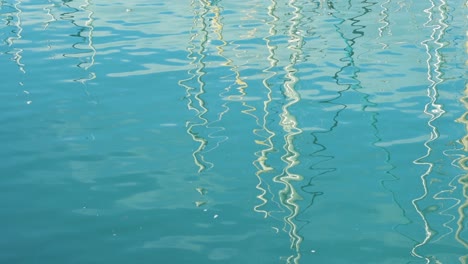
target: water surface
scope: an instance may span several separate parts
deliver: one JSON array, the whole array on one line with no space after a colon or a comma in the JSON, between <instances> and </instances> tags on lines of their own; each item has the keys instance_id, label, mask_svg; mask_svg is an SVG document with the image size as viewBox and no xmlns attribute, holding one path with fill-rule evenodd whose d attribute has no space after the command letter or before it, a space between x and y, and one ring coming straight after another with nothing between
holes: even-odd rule
<instances>
[{"instance_id":1,"label":"water surface","mask_svg":"<svg viewBox=\"0 0 468 264\"><path fill-rule=\"evenodd\" d=\"M141 0L102 2L87 0L49 1L4 0L0 2L0 66L3 76L0 86L0 188L2 236L0 262L9 263L205 263L467 263L468 161L466 60L467 3L462 1L274 1L158 1L151 3Z\"/></svg>"}]
</instances>

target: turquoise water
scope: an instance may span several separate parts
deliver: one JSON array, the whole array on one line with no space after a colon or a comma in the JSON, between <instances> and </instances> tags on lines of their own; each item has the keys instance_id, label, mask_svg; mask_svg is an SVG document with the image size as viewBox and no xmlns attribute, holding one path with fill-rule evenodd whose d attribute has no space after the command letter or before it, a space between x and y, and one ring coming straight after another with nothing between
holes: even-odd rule
<instances>
[{"instance_id":1,"label":"turquoise water","mask_svg":"<svg viewBox=\"0 0 468 264\"><path fill-rule=\"evenodd\" d=\"M152 1L107 1L1 0L0 5L0 68L3 76L0 85L0 192L1 216L0 263L396 263L468 263L468 95L466 67L467 58L467 3L461 0L388 1Z\"/></svg>"}]
</instances>

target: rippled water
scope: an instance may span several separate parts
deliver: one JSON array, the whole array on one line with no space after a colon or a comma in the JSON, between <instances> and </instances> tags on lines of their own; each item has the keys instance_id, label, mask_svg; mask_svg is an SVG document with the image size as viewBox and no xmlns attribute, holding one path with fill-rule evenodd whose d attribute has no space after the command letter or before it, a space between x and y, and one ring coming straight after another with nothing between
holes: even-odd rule
<instances>
[{"instance_id":1,"label":"rippled water","mask_svg":"<svg viewBox=\"0 0 468 264\"><path fill-rule=\"evenodd\" d=\"M1 0L0 5L0 68L3 76L0 86L0 137L1 263L393 263L468 263L468 167L467 4L464 0L382 1L289 0L251 1L109 1Z\"/></svg>"}]
</instances>

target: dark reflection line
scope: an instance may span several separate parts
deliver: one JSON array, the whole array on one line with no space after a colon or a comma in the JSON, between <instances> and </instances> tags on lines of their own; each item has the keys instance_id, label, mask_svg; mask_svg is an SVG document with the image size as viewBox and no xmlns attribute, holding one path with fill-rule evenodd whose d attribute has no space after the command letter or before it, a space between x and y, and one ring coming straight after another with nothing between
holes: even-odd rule
<instances>
[{"instance_id":1,"label":"dark reflection line","mask_svg":"<svg viewBox=\"0 0 468 264\"><path fill-rule=\"evenodd\" d=\"M335 113L332 119L333 121L331 126L328 129L309 133L313 139L313 145L317 146L320 148L313 152L308 156L320 158L320 160L310 165L309 169L315 172L309 179L306 184L305 184L300 187L302 191L311 195L309 204L300 212L299 216L308 211L308 209L312 207L317 197L323 195L324 193L320 191L311 191L314 187L313 181L317 178L337 170L336 168L330 167L326 168L318 166L321 164L334 159L334 155L327 155L324 153L327 149L325 145L321 144L319 139L321 134L327 134L332 132L338 125L338 119L340 114L346 107L346 105L337 103L335 101L342 97L344 92L350 89L352 87L347 85L347 88L337 91L337 96L331 99L317 102L321 104L327 104L338 105L342 107ZM343 33L340 32L339 26L346 21L338 17L334 14L336 11L332 1L327 1L327 7L331 16L340 20L340 23L334 25L337 33L343 38ZM341 86L339 82L339 75L344 69L344 67L334 74L333 78L337 84ZM298 229L300 230L311 222L302 218L297 220L305 223ZM323 6L322 0L319 6Z\"/></svg>"},{"instance_id":2,"label":"dark reflection line","mask_svg":"<svg viewBox=\"0 0 468 264\"><path fill-rule=\"evenodd\" d=\"M335 114L333 118L333 122L329 129L322 131L312 132L313 144L320 148L309 155L322 158L310 166L310 169L315 172L301 188L304 192L310 194L308 205L301 210L295 202L300 196L291 184L291 180L302 181L303 177L300 175L291 174L288 170L295 166L299 157L299 153L294 150L292 141L296 135L301 134L302 130L298 128L295 120L292 120L290 129L284 129L288 133L285 137L287 142L292 142L285 145L285 149L287 153L282 159L288 164L284 172L286 175L281 178L283 181L287 179L286 183L287 189L291 193L287 199L283 198L282 202L292 213L284 219L292 228L291 236L293 244L292 245L298 255L289 257L288 263L292 260L297 264L301 258L300 247L303 238L299 233L310 221L299 217L312 207L317 197L324 194L320 191L313 191L314 187L314 180L318 177L333 172L337 168L319 168L320 164L334 159L333 155L320 154L328 148L319 142L319 134L324 134L331 133L338 125L338 119L341 112L347 108L345 104L336 103L335 101L341 98L346 91L352 89L356 89L359 85L357 78L358 69L354 65L354 61L353 57L354 53L352 46L354 45L356 39L363 36L362 31L359 36L351 39L347 39L342 30L341 26L346 20L336 15L337 11L331 3L327 5L333 17L340 20L339 24L335 24L336 31L346 43L346 48L343 50L348 54L339 60L348 63L335 73L333 78L339 86L347 86L344 89L337 91L338 95L331 99L319 102L320 104L328 103L326 104L340 105L341 107ZM342 79L341 75L346 75L345 70L350 67L355 70L351 77L357 84L340 83ZM296 34L297 30L296 26L291 26L291 34L297 38L298 45L290 49L300 52L304 41L302 37ZM292 73L289 79L294 85L297 80L294 74L298 71L292 68ZM360 21L356 19L371 10L367 10L364 14L351 18L356 23ZM299 227L292 220L305 223ZM283 109L283 113L288 113L287 104ZM293 59L298 57L298 53L290 57ZM296 101L293 100L289 102L295 105ZM295 65L296 61L292 61L291 65ZM301 16L295 20L300 20ZM295 10L300 12L300 9Z\"/></svg>"},{"instance_id":3,"label":"dark reflection line","mask_svg":"<svg viewBox=\"0 0 468 264\"><path fill-rule=\"evenodd\" d=\"M89 19L85 22L85 26L82 28L87 28L88 33L85 38L85 42L87 39L88 48L91 53L89 57L89 62L83 62L77 65L78 67L83 68L87 73L91 67L95 65L95 57L97 52L94 46L94 24L93 26L94 20L94 12L89 8L92 4L91 0L85 0L85 4L80 6L84 11L89 12L87 18ZM89 72L88 77L77 80L81 83L86 86L86 83L96 78L96 74L93 72ZM86 90L87 95L90 95L89 91Z\"/></svg>"},{"instance_id":4,"label":"dark reflection line","mask_svg":"<svg viewBox=\"0 0 468 264\"><path fill-rule=\"evenodd\" d=\"M301 218L301 216L307 212L313 205L316 198L324 194L322 191L314 191L315 187L314 180L319 176L323 175L337 169L333 168L318 168L317 166L321 163L333 159L328 156L324 155L315 155L327 149L326 147L319 142L316 133L312 132L311 134L313 138L312 144L319 147L319 149L308 155L314 157L319 157L326 158L321 160L310 165L309 169L316 173L308 177L308 181L304 185L300 186L301 191L309 195L309 197L303 199L308 201L308 204L300 211L298 213L295 219L298 223L304 223L298 227L298 233L309 224L311 221L306 218ZM312 11L318 15L321 13L316 10L322 8L323 8L323 2L317 3ZM310 20L313 18L302 16L300 17L305 19ZM307 30L307 33L315 34ZM302 42L305 44L305 41Z\"/></svg>"},{"instance_id":5,"label":"dark reflection line","mask_svg":"<svg viewBox=\"0 0 468 264\"><path fill-rule=\"evenodd\" d=\"M85 26L88 30L88 37L87 35L88 42L88 46L91 51L90 62L86 64L84 63L83 69L87 70L94 65L95 61L96 50L93 44L93 40L94 28L93 24L94 22L94 12L89 8L92 4L91 0L84 0L85 4L80 6L83 10L88 12L88 17L87 15L88 20L85 22ZM79 65L82 66L82 64Z\"/></svg>"},{"instance_id":6,"label":"dark reflection line","mask_svg":"<svg viewBox=\"0 0 468 264\"><path fill-rule=\"evenodd\" d=\"M437 103L438 93L438 84L443 83L442 74L440 70L441 58L439 51L444 45L439 41L442 39L446 25L443 21L445 15L441 14L442 18L435 22L434 16L436 5L434 1L430 0L431 6L423 11L427 14L427 21L423 26L432 28L432 32L429 38L420 43L425 47L427 56L426 65L427 63L427 78L430 84L427 89L427 94L429 101L425 106L424 113L430 117L426 125L431 129L430 138L423 143L427 151L425 155L414 161L414 164L427 166L427 170L420 176L421 182L423 189L423 194L411 201L416 211L420 216L424 223L425 237L421 242L415 245L412 250L412 254L418 258L425 259L428 264L430 261L429 257L420 255L417 251L431 240L435 234L430 225L423 211L418 204L428 198L429 191L427 178L432 172L434 167L434 163L430 161L426 161L431 155L433 150L430 144L439 138L439 133L437 127L433 123L445 113L441 105ZM434 22L439 23L434 26L429 25ZM443 0L441 6L446 6Z\"/></svg>"},{"instance_id":7,"label":"dark reflection line","mask_svg":"<svg viewBox=\"0 0 468 264\"><path fill-rule=\"evenodd\" d=\"M327 155L321 153L327 150L326 146L320 143L320 134L327 134L332 132L338 125L338 119L341 112L347 108L347 105L334 102L341 98L347 90L353 90L363 95L363 99L368 103L362 107L362 111L366 111L368 106L375 106L376 104L370 101L370 95L359 91L361 84L358 78L359 68L355 65L354 56L354 46L358 38L364 37L364 33L359 30L366 27L360 24L359 18L365 15L371 11L371 7L377 3L373 2L362 1L368 5L362 7L363 11L362 14L346 19L336 14L341 14L330 1L327 5L332 16L340 20L335 26L337 32L345 42L346 46L344 50L347 55L339 60L348 63L336 72L333 77L337 85L347 87L336 92L339 94L334 98L324 101L319 102L342 106L334 115L332 124L328 129L314 132L311 133L313 140L313 144L320 148L309 155L312 156L322 158L309 167L314 173L305 185L301 186L301 190L311 195L309 204L299 212L296 217L298 222L306 223L298 229L299 231L307 225L311 221L299 219L300 215L304 214L314 203L316 198L324 194L322 191L313 191L314 187L313 181L319 177L337 170L332 167L326 168L319 168L320 164L334 159L334 155ZM351 31L356 36L352 38L346 38L344 24L347 21L352 21L351 26L355 28ZM347 75L351 75L352 82L345 81ZM377 121L376 114L372 114L373 122ZM370 124L378 131L374 124ZM351 74L347 73L351 68ZM348 8L351 8L350 2Z\"/></svg>"},{"instance_id":8,"label":"dark reflection line","mask_svg":"<svg viewBox=\"0 0 468 264\"><path fill-rule=\"evenodd\" d=\"M338 86L344 86L344 88L337 91L337 96L331 99L322 101L319 103L325 103L340 106L340 109L335 114L333 118L333 123L328 130L324 131L313 132L313 137L318 138L317 134L324 134L331 133L338 125L338 119L342 111L346 109L348 105L335 102L336 101L343 97L344 93L350 90L356 90L360 87L360 83L357 77L359 70L355 65L354 58L354 49L353 47L356 42L356 39L363 37L364 33L358 30L366 27L361 25L357 25L357 28L353 29L352 33L356 34L357 36L353 38L346 38L344 31L344 23L348 20L352 21L351 26L356 26L356 24L360 22L359 18L371 11L369 7L375 5L375 3L371 3L367 6L363 8L365 12L349 19L345 19L338 15L341 13L333 4L329 4L330 12L329 14L341 22L334 24L336 31L344 41L346 46L344 50L347 55L339 60L343 62L347 63L337 71L333 76L333 78ZM350 78L355 82L353 83L341 82L346 79L346 69L352 69ZM327 158L333 159L335 156L327 156ZM367 3L367 1L363 1L363 3ZM321 152L322 150L317 151ZM350 7L351 3L349 3Z\"/></svg>"},{"instance_id":9,"label":"dark reflection line","mask_svg":"<svg viewBox=\"0 0 468 264\"><path fill-rule=\"evenodd\" d=\"M404 237L414 242L417 242L417 240L398 230L400 226L405 225L412 223L412 220L408 216L407 212L397 198L397 194L388 186L389 183L394 182L398 182L402 179L391 171L395 170L397 168L392 161L392 156L390 151L379 143L383 141L380 134L379 128L379 113L377 110L372 116L372 126L374 130L374 135L376 140L373 145L381 149L385 154L385 164L388 165L388 169L385 170L385 174L391 178L389 179L385 179L381 181L381 185L386 191L390 193L393 203L401 210L403 218L405 218L408 222L401 224L396 224L393 228L394 232L395 231ZM380 4L381 10L380 15L381 19L378 21L383 25L378 28L378 35L377 40L380 45L382 45L382 49L387 49L390 45L382 41L382 39L384 36L384 32L391 36L392 34L391 28L391 24L389 20L390 16L389 10L387 6L393 1L388 0Z\"/></svg>"},{"instance_id":10,"label":"dark reflection line","mask_svg":"<svg viewBox=\"0 0 468 264\"><path fill-rule=\"evenodd\" d=\"M84 0L85 3L76 8L69 5L68 1L63 1L62 5L72 10L72 11L60 14L60 19L68 21L78 29L78 31L70 36L79 39L74 43L72 44L72 48L77 51L77 53L63 54L63 57L80 59L80 62L76 66L84 71L88 76L74 79L73 81L81 83L84 87L84 91L87 96L91 96L87 83L95 79L96 77L96 73L89 70L95 65L95 57L97 52L94 46L94 41L93 37L94 31L94 12L89 8L92 4L91 0ZM76 16L86 11L88 20L86 20L84 25L79 25ZM51 17L50 21L46 21L45 29L53 22L57 21L50 8L45 8ZM93 103L97 103L97 101L93 99ZM86 48L82 48L83 44Z\"/></svg>"},{"instance_id":11,"label":"dark reflection line","mask_svg":"<svg viewBox=\"0 0 468 264\"><path fill-rule=\"evenodd\" d=\"M341 67L332 77L335 81L338 86L344 86L344 89L338 90L337 95L333 98L319 102L333 105L340 106L340 108L335 114L333 118L333 123L331 127L326 131L321 132L317 132L314 134L323 133L329 133L333 131L338 125L338 119L341 112L347 108L347 105L335 102L341 98L345 92L346 92L356 87L353 84L341 83L342 75L346 68L352 67L354 63L352 57L354 53L352 49L352 45L354 44L354 40L348 40L342 31L341 27L347 20L336 15L340 13L332 4L328 6L330 10L329 14L341 22L334 24L335 30L345 42L346 46L344 50L347 55L339 60L342 62L348 62L345 66ZM357 72L354 72L351 78L356 79Z\"/></svg>"}]
</instances>

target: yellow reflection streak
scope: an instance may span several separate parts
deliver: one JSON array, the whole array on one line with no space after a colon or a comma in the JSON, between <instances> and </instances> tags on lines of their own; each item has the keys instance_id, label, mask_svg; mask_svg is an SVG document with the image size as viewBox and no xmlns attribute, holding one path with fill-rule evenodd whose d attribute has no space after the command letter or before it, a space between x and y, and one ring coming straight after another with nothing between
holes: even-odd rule
<instances>
[{"instance_id":1,"label":"yellow reflection streak","mask_svg":"<svg viewBox=\"0 0 468 264\"><path fill-rule=\"evenodd\" d=\"M242 105L245 109L241 111L243 113L252 117L256 120L256 125L260 126L259 118L253 113L257 110L254 106L249 105L244 99L247 94L246 90L248 87L247 81L246 83L241 76L238 66L232 66L232 70L235 74L235 82L238 87L237 89L241 95L234 95L228 96L228 100L240 101ZM252 14L257 11L253 8L244 12L246 15L239 20L243 21L255 18ZM248 31L243 35L241 35L241 38L253 38L257 31L256 27L254 30ZM237 58L242 58L242 54L246 53L246 51L240 51L237 49L241 46L238 44L236 44L233 50L234 50Z\"/></svg>"},{"instance_id":2,"label":"yellow reflection streak","mask_svg":"<svg viewBox=\"0 0 468 264\"><path fill-rule=\"evenodd\" d=\"M279 192L280 202L290 211L289 215L284 217L285 224L290 227L289 234L291 241L291 247L296 253L287 258L287 262L298 264L301 257L300 246L303 238L298 234L298 228L294 221L295 217L299 214L300 208L296 201L302 199L292 184L293 181L299 181L304 178L300 175L296 174L290 171L298 164L299 152L295 150L294 141L295 137L303 132L298 126L296 118L291 114L289 109L300 101L299 93L295 89L295 84L299 81L295 74L299 71L295 67L299 58L304 41L302 36L298 33L298 25L300 20L303 16L300 12L300 8L296 4L296 0L290 0L287 5L293 9L292 16L289 20L291 24L288 31L290 38L288 47L292 52L289 63L284 69L286 70L286 80L283 86L284 90L284 95L288 101L282 108L280 124L286 133L284 137L285 142L283 149L287 152L280 158L287 164L281 175L275 177L274 181L284 184L285 188Z\"/></svg>"},{"instance_id":3,"label":"yellow reflection streak","mask_svg":"<svg viewBox=\"0 0 468 264\"><path fill-rule=\"evenodd\" d=\"M205 85L202 78L205 74L204 70L205 68L204 59L206 56L204 53L208 39L207 24L205 20L205 17L209 10L203 6L202 10L200 14L196 13L195 1L191 1L191 6L194 11L194 21L191 30L192 35L189 41L187 58L190 60L190 64L196 71L189 70L188 72L191 77L179 81L179 85L186 89L187 108L191 111L194 110L199 121L195 123L191 122L186 122L187 132L198 145L197 149L192 152L192 155L194 162L198 167L198 171L199 173L212 166L212 164L205 161L201 152L203 151L207 144L207 140L194 132L194 128L208 124L208 120L203 116L208 111L203 100L200 96L205 93L204 89ZM196 46L194 43L197 37L201 37L200 45L198 51L196 51ZM195 79L198 84L198 90L187 83ZM200 20L201 26L200 33L193 33L198 24L198 20Z\"/></svg>"},{"instance_id":4,"label":"yellow reflection streak","mask_svg":"<svg viewBox=\"0 0 468 264\"><path fill-rule=\"evenodd\" d=\"M225 48L228 44L223 37L224 24L222 23L221 8L215 5L212 5L210 1L206 0L199 0L202 12L194 14L194 22L191 30L192 34L188 48L190 63L196 69L195 72L188 70L192 76L187 79L179 81L179 84L186 89L186 99L188 99L188 109L195 111L197 116L200 121L196 123L187 122L187 133L190 134L193 140L199 143L198 147L192 154L195 163L199 168L199 173L214 166L214 164L205 160L202 152L207 153L217 148L220 144L229 138L223 137L219 140L214 142L213 148L207 149L208 140L198 135L194 130L198 127L212 128L216 130L208 135L209 138L220 138L214 134L226 129L223 127L214 127L213 125L222 120L223 116L230 110L228 102L222 105L224 109L218 116L217 120L209 121L204 115L209 112L205 106L205 102L201 97L205 92L205 85L203 78L206 73L205 70L206 46L209 42L209 35L208 28L212 28L216 39L222 44L216 46L217 55L225 60L221 65L229 68L235 75L235 82L220 93L220 98L230 90L233 85L240 85L242 90L246 88L247 84L241 79L238 67L234 66L233 61L224 55ZM198 89L187 84L194 79L198 82ZM195 41L198 37L201 38L198 52L196 49ZM201 25L201 30L197 33L193 33L199 22ZM207 18L209 13L213 13L213 17ZM195 4L192 0L192 7L195 11Z\"/></svg>"},{"instance_id":5,"label":"yellow reflection streak","mask_svg":"<svg viewBox=\"0 0 468 264\"><path fill-rule=\"evenodd\" d=\"M201 0L206 7L209 7L210 12L214 14L214 16L211 21L211 26L216 36L216 39L222 43L215 47L217 51L217 55L225 60L225 62L221 63L222 66L229 67L231 71L235 72L236 76L236 81L240 75L235 66L233 66L233 61L224 55L225 49L228 43L224 39L223 33L224 27L221 14L222 9L218 5L213 5L207 0ZM213 127L213 124L220 122L225 114L230 110L229 105L228 107L229 102L225 102L222 106L225 109L220 113L218 115L218 119L213 121L208 124L207 123L207 127L217 129L208 135L211 138L220 138L216 137L212 135L218 132L226 130L224 127ZM215 149L223 142L229 138L226 136L222 136L220 140L216 141L213 147L209 149L203 151L206 153ZM232 85L223 90L219 95L221 97L231 89Z\"/></svg>"},{"instance_id":6,"label":"yellow reflection streak","mask_svg":"<svg viewBox=\"0 0 468 264\"><path fill-rule=\"evenodd\" d=\"M434 165L433 163L424 160L430 156L432 152L431 143L439 138L439 132L433 122L442 116L445 112L440 104L437 103L438 91L437 85L443 81L441 78L442 74L440 70L441 58L439 50L444 45L438 41L440 41L444 33L443 29L444 27L443 18L437 22L440 23L432 27L432 32L429 39L422 41L421 44L425 47L427 56L426 65L427 63L427 79L430 83L427 89L427 95L430 101L425 106L424 113L430 117L430 118L427 124L431 129L430 138L424 142L424 145L427 150L426 154L413 162L414 164L421 165L426 165L428 168L420 177L423 190L423 194L419 197L412 200L412 204L424 223L425 236L423 241L413 247L411 251L412 255L421 259L425 259L426 263L430 263L430 259L417 253L417 249L427 244L434 235L426 218L422 210L418 205L419 202L427 198L429 192L427 178L432 172ZM435 5L434 1L430 0L431 6L423 11L427 14L428 19L424 26L427 27L434 22L434 17L433 19ZM436 46L431 53L431 46L433 45Z\"/></svg>"},{"instance_id":7,"label":"yellow reflection streak","mask_svg":"<svg viewBox=\"0 0 468 264\"><path fill-rule=\"evenodd\" d=\"M468 248L468 241L461 236L462 232L465 230L465 226L467 219L465 212L468 208L468 173L462 177L460 177L458 181L462 188L462 192L465 199L464 203L458 208L458 212L459 216L457 223L457 229L455 233L455 237L458 242L466 248ZM468 84L465 85L464 96L460 100L466 109L468 110ZM468 112L465 112L457 121L465 125L465 128L468 133ZM459 160L459 164L463 170L468 171L468 157L465 156ZM468 152L468 134L461 139L461 142L465 152ZM460 257L460 262L467 264L468 260L468 254ZM466 53L468 53L468 41L465 42ZM468 30L465 35L468 37Z\"/></svg>"},{"instance_id":8,"label":"yellow reflection streak","mask_svg":"<svg viewBox=\"0 0 468 264\"><path fill-rule=\"evenodd\" d=\"M269 62L270 66L262 71L269 74L262 82L267 92L267 100L263 102L263 108L264 114L261 123L261 129L253 131L255 134L260 136L260 132L263 131L268 135L262 140L257 140L256 143L266 147L254 154L258 157L253 163L257 169L256 176L258 179L258 183L255 188L261 192L257 197L260 201L260 203L254 207L254 211L262 213L266 219L271 213L261 208L269 202L265 197L266 193L269 192L268 184L264 182L262 175L274 169L268 165L267 166L268 154L274 152L274 146L272 140L275 135L276 134L267 127L267 121L270 114L269 111L269 106L272 101L272 90L268 81L278 73L270 71L278 64L278 60L275 57L275 53L276 47L271 45L270 37L276 35L275 22L278 21L278 17L274 15L273 9L275 11L277 4L276 0L272 0L271 4L268 8L268 14L272 20L266 23L270 26L269 31L269 36L263 38L266 44L269 54L267 58Z\"/></svg>"},{"instance_id":9,"label":"yellow reflection streak","mask_svg":"<svg viewBox=\"0 0 468 264\"><path fill-rule=\"evenodd\" d=\"M458 208L458 212L459 216L457 223L457 229L455 233L455 237L457 241L465 247L468 248L468 243L461 235L465 228L464 226L466 222L466 218L465 211L468 207L468 173L458 180L459 184L462 186L465 199L464 203ZM463 170L468 171L468 157L464 157L459 160L459 164ZM464 124L468 132L468 112L458 119L459 122ZM462 100L463 103L468 110L468 103L464 100L468 100L468 85L466 85L464 93L465 95ZM468 135L462 139L462 143L466 152L468 149ZM468 255L464 256L465 260L468 256Z\"/></svg>"}]
</instances>

